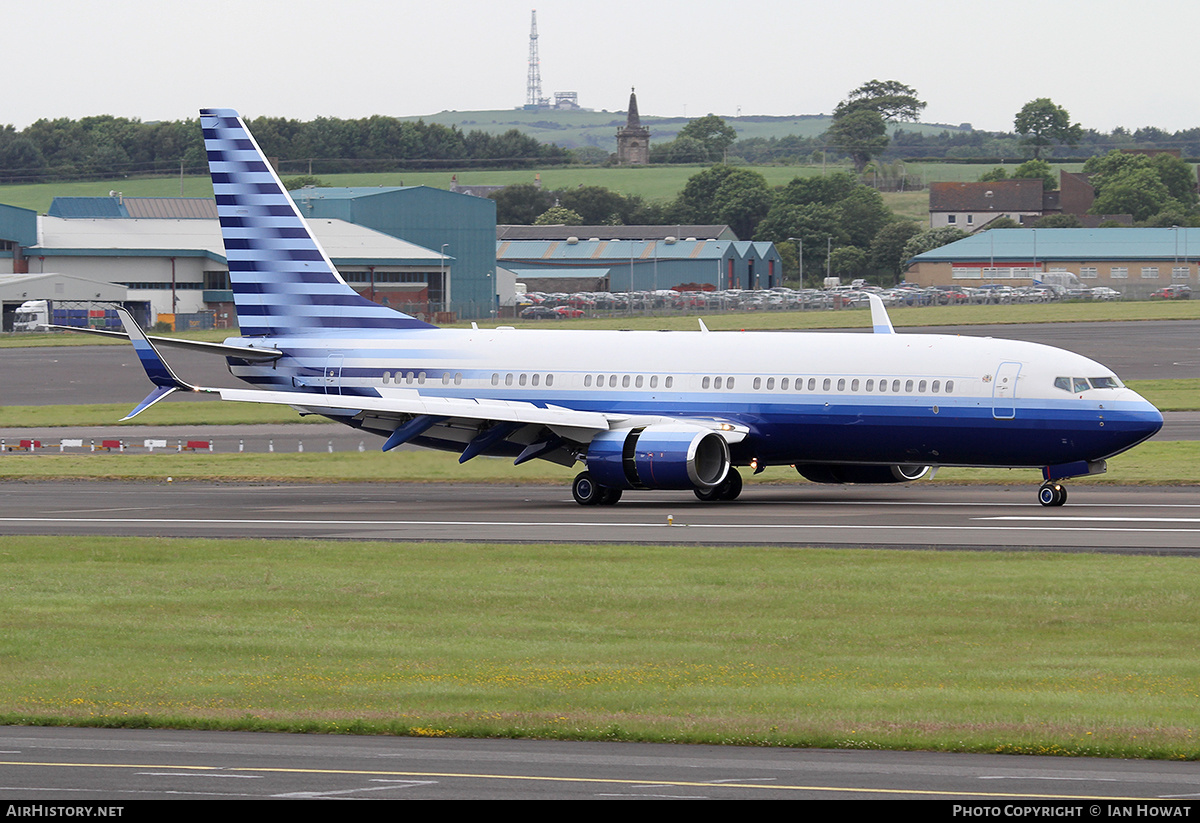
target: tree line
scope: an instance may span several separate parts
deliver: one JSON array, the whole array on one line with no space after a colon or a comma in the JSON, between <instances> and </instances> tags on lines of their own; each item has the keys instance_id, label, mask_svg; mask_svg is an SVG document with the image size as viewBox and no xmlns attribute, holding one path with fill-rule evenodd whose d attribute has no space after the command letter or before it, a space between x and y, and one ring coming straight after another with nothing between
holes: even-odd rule
<instances>
[{"instance_id":1,"label":"tree line","mask_svg":"<svg viewBox=\"0 0 1200 823\"><path fill-rule=\"evenodd\" d=\"M414 168L460 168L465 165L517 168L570 162L570 153L554 144L544 144L514 129L499 135L377 115L360 119L319 118L308 122L276 117L249 118L247 123L266 155L279 162L282 173L335 173L349 171L392 171ZM148 123L105 115L74 120L66 118L40 120L21 130L0 125L0 183L28 183L73 179L178 173L206 173L208 167L198 120Z\"/></svg>"}]
</instances>

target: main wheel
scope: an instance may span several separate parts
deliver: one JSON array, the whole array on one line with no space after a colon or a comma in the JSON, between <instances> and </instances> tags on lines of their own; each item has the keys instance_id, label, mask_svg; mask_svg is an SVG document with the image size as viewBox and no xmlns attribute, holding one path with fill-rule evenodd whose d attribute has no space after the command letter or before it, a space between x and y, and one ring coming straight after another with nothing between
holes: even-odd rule
<instances>
[{"instance_id":1,"label":"main wheel","mask_svg":"<svg viewBox=\"0 0 1200 823\"><path fill-rule=\"evenodd\" d=\"M600 492L598 504L604 506L612 506L617 504L621 498L622 494L622 489L609 487L600 487Z\"/></svg>"},{"instance_id":2,"label":"main wheel","mask_svg":"<svg viewBox=\"0 0 1200 823\"><path fill-rule=\"evenodd\" d=\"M1055 483L1045 483L1039 488L1038 495L1038 499L1040 504L1046 507L1056 507L1061 506L1067 501L1067 491L1061 484Z\"/></svg>"},{"instance_id":3,"label":"main wheel","mask_svg":"<svg viewBox=\"0 0 1200 823\"><path fill-rule=\"evenodd\" d=\"M719 499L725 501L732 501L737 499L743 488L743 482L740 473L735 469L731 467L726 477L718 487Z\"/></svg>"},{"instance_id":4,"label":"main wheel","mask_svg":"<svg viewBox=\"0 0 1200 823\"><path fill-rule=\"evenodd\" d=\"M600 502L602 487L595 483L589 472L585 471L577 475L572 484L572 493L575 500L579 505L586 506L595 505Z\"/></svg>"}]
</instances>

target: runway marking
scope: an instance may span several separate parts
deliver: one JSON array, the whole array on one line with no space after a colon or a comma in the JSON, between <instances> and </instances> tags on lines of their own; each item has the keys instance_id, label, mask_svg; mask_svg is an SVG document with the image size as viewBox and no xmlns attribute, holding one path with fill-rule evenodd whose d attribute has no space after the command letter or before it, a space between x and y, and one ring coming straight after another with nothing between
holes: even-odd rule
<instances>
[{"instance_id":1,"label":"runway marking","mask_svg":"<svg viewBox=\"0 0 1200 823\"><path fill-rule=\"evenodd\" d=\"M930 790L782 784L775 782L768 784L752 782L726 782L718 785L710 782L663 780L651 782L633 779L490 773L457 773L390 771L359 769L304 769L298 768L189 766L110 763L23 761L0 761L0 766L54 767L59 768L157 769L204 770L269 774L341 775L399 778L414 778L432 781L443 779L501 780L555 783L571 783L636 787L734 788L760 790L809 791L813 792L938 797L1032 798L1054 800L1111 800L1134 801L1147 799L1143 797L1111 797L1026 793L986 792L966 790Z\"/></svg>"},{"instance_id":2,"label":"runway marking","mask_svg":"<svg viewBox=\"0 0 1200 823\"><path fill-rule=\"evenodd\" d=\"M0 523L108 524L192 526L295 527L387 527L440 526L453 527L476 526L494 526L520 528L585 528L599 526L640 529L697 530L712 529L771 530L818 529L841 531L1023 531L1194 533L1197 529L1110 527L1091 526L1011 525L858 524L794 523L783 524L741 523L689 523L586 521L537 522L526 520L499 521L441 520L292 520L273 519L253 520L226 519L84 518L0 517ZM1030 517L1012 517L974 518L978 520L1040 520L1045 518Z\"/></svg>"},{"instance_id":3,"label":"runway marking","mask_svg":"<svg viewBox=\"0 0 1200 823\"><path fill-rule=\"evenodd\" d=\"M1098 522L1152 522L1175 523L1200 523L1200 518L1168 518L1092 516L1055 516L1051 515L1033 516L1010 515L1002 516L972 518L976 520L1021 521Z\"/></svg>"}]
</instances>

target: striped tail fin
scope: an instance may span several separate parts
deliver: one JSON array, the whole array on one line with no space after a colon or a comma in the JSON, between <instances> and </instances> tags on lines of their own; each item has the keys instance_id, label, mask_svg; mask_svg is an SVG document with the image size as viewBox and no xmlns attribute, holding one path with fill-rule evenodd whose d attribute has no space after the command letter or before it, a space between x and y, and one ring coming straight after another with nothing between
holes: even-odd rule
<instances>
[{"instance_id":1,"label":"striped tail fin","mask_svg":"<svg viewBox=\"0 0 1200 823\"><path fill-rule=\"evenodd\" d=\"M241 334L245 336L278 336L348 330L430 328L429 324L361 297L340 276L236 111L229 109L201 109L201 121Z\"/></svg>"}]
</instances>

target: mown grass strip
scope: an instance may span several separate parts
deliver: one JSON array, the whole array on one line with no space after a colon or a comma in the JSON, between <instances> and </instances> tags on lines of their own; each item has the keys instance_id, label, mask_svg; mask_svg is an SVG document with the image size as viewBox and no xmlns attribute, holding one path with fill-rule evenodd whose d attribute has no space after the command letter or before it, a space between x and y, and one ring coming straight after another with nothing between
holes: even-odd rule
<instances>
[{"instance_id":1,"label":"mown grass strip","mask_svg":"<svg viewBox=\"0 0 1200 823\"><path fill-rule=\"evenodd\" d=\"M925 749L1193 759L1200 755L1200 661L1193 652L1198 594L1192 559L1085 555L545 545L394 544L349 542L16 537L0 548L0 722L223 728L396 734L639 740L860 748Z\"/></svg>"},{"instance_id":2,"label":"mown grass strip","mask_svg":"<svg viewBox=\"0 0 1200 823\"><path fill-rule=\"evenodd\" d=\"M447 482L513 484L567 484L583 466L569 468L542 461L531 461L515 468L510 459L480 457L459 465L457 455L425 450L380 451L320 453L226 454L201 452L111 453L61 453L44 450L35 454L14 452L0 454L0 479L17 480L58 479L109 479L161 481L165 478L220 481L278 482ZM1200 485L1200 441L1150 441L1109 461L1108 474L1072 479L1068 484L1139 485ZM1042 482L1039 469L981 469L947 468L940 470L933 482L947 484L1029 485L1033 487ZM743 470L747 483L806 484L789 466L774 466L755 476Z\"/></svg>"}]
</instances>

